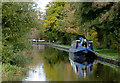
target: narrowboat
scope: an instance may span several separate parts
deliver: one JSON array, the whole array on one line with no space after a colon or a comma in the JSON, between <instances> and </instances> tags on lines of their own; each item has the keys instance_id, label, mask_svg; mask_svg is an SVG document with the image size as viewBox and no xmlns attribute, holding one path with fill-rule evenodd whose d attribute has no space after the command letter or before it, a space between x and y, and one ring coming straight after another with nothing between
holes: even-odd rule
<instances>
[{"instance_id":1,"label":"narrowboat","mask_svg":"<svg viewBox=\"0 0 120 83\"><path fill-rule=\"evenodd\" d=\"M72 41L71 48L70 46L69 53L69 58L75 62L77 62L83 64L87 64L94 61L96 58L96 56L94 52L92 44L94 42L90 40L88 40L85 38L81 37L77 40Z\"/></svg>"}]
</instances>

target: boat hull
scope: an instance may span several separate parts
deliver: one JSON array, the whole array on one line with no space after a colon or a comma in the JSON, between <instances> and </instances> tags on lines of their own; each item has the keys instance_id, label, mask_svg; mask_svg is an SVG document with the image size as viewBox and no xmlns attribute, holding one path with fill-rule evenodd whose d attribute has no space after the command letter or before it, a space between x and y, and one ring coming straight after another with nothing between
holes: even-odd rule
<instances>
[{"instance_id":1,"label":"boat hull","mask_svg":"<svg viewBox=\"0 0 120 83\"><path fill-rule=\"evenodd\" d=\"M69 52L69 58L75 62L77 62L83 64L88 64L92 62L96 59L96 55L92 52L91 51L83 50L84 51L71 52Z\"/></svg>"}]
</instances>

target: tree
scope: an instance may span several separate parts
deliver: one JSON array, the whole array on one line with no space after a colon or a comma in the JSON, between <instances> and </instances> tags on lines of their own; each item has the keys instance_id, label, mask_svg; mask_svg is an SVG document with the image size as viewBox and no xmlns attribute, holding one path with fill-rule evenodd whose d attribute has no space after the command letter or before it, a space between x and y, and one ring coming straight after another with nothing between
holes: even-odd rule
<instances>
[{"instance_id":1,"label":"tree","mask_svg":"<svg viewBox=\"0 0 120 83\"><path fill-rule=\"evenodd\" d=\"M56 2L54 3L50 3L48 6L48 8L46 14L46 18L44 21L44 27L46 27L46 34L48 37L48 39L58 39L62 42L64 42L64 39L67 40L71 41L73 39L77 39L77 37L83 36L91 40L92 39L95 43L94 45L97 47L103 48L107 48L112 49L119 50L119 46L116 45L118 44L120 39L119 36L120 29L119 28L120 21L119 23L120 16L119 12L120 8L120 3L118 2L101 2L99 3L95 2L83 3L85 2L75 3L66 3Z\"/></svg>"},{"instance_id":2,"label":"tree","mask_svg":"<svg viewBox=\"0 0 120 83\"><path fill-rule=\"evenodd\" d=\"M35 3L20 3L12 2L6 3L8 2L3 2L2 5L2 46L3 50L2 55L2 62L14 62L13 59L17 54L18 53L26 49L28 49L28 45L27 47L28 42L26 35L30 32L31 28L36 27L34 28L38 28L38 27L37 23L35 26L34 21L36 22L37 18L36 16L37 16L37 12L33 9L32 10L32 5ZM36 13L36 15L34 14Z\"/></svg>"}]
</instances>

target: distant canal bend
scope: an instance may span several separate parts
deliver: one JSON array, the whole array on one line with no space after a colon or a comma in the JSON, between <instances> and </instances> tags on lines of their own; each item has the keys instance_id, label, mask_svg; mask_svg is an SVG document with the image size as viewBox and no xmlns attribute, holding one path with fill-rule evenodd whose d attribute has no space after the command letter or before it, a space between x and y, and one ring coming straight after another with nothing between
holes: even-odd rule
<instances>
[{"instance_id":1,"label":"distant canal bend","mask_svg":"<svg viewBox=\"0 0 120 83\"><path fill-rule=\"evenodd\" d=\"M13 81L119 81L120 72L118 68L114 67L113 68L99 63L97 62L92 62L91 64L85 65L87 66L77 63L74 62L69 59L69 53L61 50L56 49L50 46L42 45L33 45L34 47L32 54L34 57L33 61L30 64L26 65L30 68L29 69L24 75L20 77L11 76L6 80Z\"/></svg>"}]
</instances>

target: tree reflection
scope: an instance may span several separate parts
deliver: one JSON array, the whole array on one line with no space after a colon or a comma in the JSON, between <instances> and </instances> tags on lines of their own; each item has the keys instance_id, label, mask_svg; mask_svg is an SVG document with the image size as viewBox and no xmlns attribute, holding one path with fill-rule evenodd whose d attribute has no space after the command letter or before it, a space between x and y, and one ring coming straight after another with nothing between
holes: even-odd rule
<instances>
[{"instance_id":1,"label":"tree reflection","mask_svg":"<svg viewBox=\"0 0 120 83\"><path fill-rule=\"evenodd\" d=\"M59 49L52 48L48 46L45 47L48 48L43 51L45 51L43 57L46 63L52 65L57 63L64 62L65 63L69 61L68 58L68 53L67 52L58 50Z\"/></svg>"}]
</instances>

